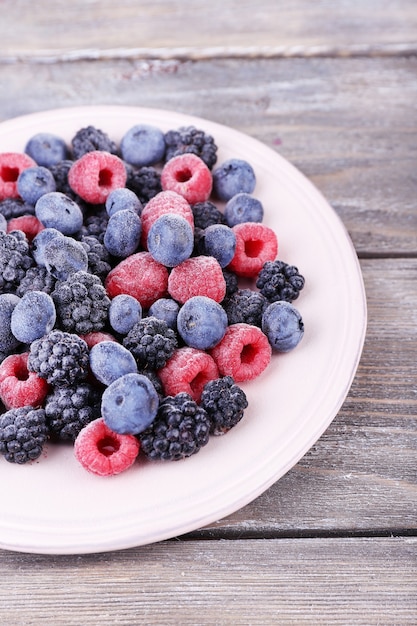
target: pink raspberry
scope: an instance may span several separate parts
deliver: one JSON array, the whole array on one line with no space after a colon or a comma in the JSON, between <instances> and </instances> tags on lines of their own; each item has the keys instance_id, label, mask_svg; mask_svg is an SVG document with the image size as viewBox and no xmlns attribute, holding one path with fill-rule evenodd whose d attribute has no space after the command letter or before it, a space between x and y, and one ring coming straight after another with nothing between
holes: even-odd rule
<instances>
[{"instance_id":1,"label":"pink raspberry","mask_svg":"<svg viewBox=\"0 0 417 626\"><path fill-rule=\"evenodd\" d=\"M76 439L74 445L74 450L75 456L82 466L91 473L101 476L107 476L119 474L132 466L138 456L140 445L138 439L132 435L123 435L115 433L107 426L102 418L98 418L90 423L81 430Z\"/></svg>"},{"instance_id":2,"label":"pink raspberry","mask_svg":"<svg viewBox=\"0 0 417 626\"><path fill-rule=\"evenodd\" d=\"M16 355L11 355L5 358L0 366L0 396L6 408L17 408L29 405L36 408L42 405L49 389L48 383L34 372L30 372L27 367L28 353L24 353Z\"/></svg>"},{"instance_id":3,"label":"pink raspberry","mask_svg":"<svg viewBox=\"0 0 417 626\"><path fill-rule=\"evenodd\" d=\"M109 333L98 331L92 332L85 335L79 335L81 339L85 341L90 349L95 345L101 342L106 341L117 341L115 337Z\"/></svg>"},{"instance_id":4,"label":"pink raspberry","mask_svg":"<svg viewBox=\"0 0 417 626\"><path fill-rule=\"evenodd\" d=\"M234 257L226 269L235 272L238 276L247 277L255 277L262 268L265 262L275 260L278 252L278 244L277 237L274 231L270 228L261 223L248 222L235 225L232 229L236 236L236 245Z\"/></svg>"},{"instance_id":5,"label":"pink raspberry","mask_svg":"<svg viewBox=\"0 0 417 626\"><path fill-rule=\"evenodd\" d=\"M6 152L0 154L0 201L9 198L18 198L19 194L17 190L17 180L21 172L27 168L37 166L36 162L30 157L23 153Z\"/></svg>"},{"instance_id":6,"label":"pink raspberry","mask_svg":"<svg viewBox=\"0 0 417 626\"><path fill-rule=\"evenodd\" d=\"M114 268L108 274L105 281L105 286L110 299L121 294L127 294L132 296L138 300L143 308L147 309L158 299L166 296L168 284L168 271L166 267L154 260L149 252L138 252L123 260Z\"/></svg>"},{"instance_id":7,"label":"pink raspberry","mask_svg":"<svg viewBox=\"0 0 417 626\"><path fill-rule=\"evenodd\" d=\"M206 296L214 300L219 303L224 299L226 292L226 284L221 267L217 260L209 256L197 256L188 259L172 269L168 281L168 291L172 298L182 304L192 297L199 295Z\"/></svg>"},{"instance_id":8,"label":"pink raspberry","mask_svg":"<svg viewBox=\"0 0 417 626\"><path fill-rule=\"evenodd\" d=\"M205 384L211 380L215 380L219 375L218 369L216 363L210 355L204 351L189 347L184 347L176 350L164 367L157 371L164 389L165 395L174 396L181 392L186 392L197 402L199 402Z\"/></svg>"},{"instance_id":9,"label":"pink raspberry","mask_svg":"<svg viewBox=\"0 0 417 626\"><path fill-rule=\"evenodd\" d=\"M238 323L229 326L222 340L210 352L218 367L220 374L224 376L231 376L237 382L247 381L255 378L263 372L270 362L272 352L271 347L266 336L258 327L243 323Z\"/></svg>"},{"instance_id":10,"label":"pink raspberry","mask_svg":"<svg viewBox=\"0 0 417 626\"><path fill-rule=\"evenodd\" d=\"M26 215L10 219L7 226L7 232L10 232L14 230L19 230L24 232L29 242L32 242L36 235L40 232L45 228L43 224L33 215Z\"/></svg>"},{"instance_id":11,"label":"pink raspberry","mask_svg":"<svg viewBox=\"0 0 417 626\"><path fill-rule=\"evenodd\" d=\"M171 158L164 166L161 173L161 181L162 189L174 191L181 195L191 204L207 201L210 196L212 188L212 174L207 166L200 157L192 153L186 153Z\"/></svg>"},{"instance_id":12,"label":"pink raspberry","mask_svg":"<svg viewBox=\"0 0 417 626\"><path fill-rule=\"evenodd\" d=\"M85 154L79 159L74 162L68 173L68 182L72 190L84 200L92 204L101 204L105 202L109 194L114 190L125 186L127 175L125 166L122 160L117 156L105 151L93 151Z\"/></svg>"},{"instance_id":13,"label":"pink raspberry","mask_svg":"<svg viewBox=\"0 0 417 626\"><path fill-rule=\"evenodd\" d=\"M179 194L172 191L164 191L159 193L151 199L149 201L142 210L141 217L142 228L141 235L141 244L143 248L147 249L147 240L150 228L157 219L164 214L171 213L178 215L185 218L192 228L194 228L194 220L192 211L188 202Z\"/></svg>"}]
</instances>

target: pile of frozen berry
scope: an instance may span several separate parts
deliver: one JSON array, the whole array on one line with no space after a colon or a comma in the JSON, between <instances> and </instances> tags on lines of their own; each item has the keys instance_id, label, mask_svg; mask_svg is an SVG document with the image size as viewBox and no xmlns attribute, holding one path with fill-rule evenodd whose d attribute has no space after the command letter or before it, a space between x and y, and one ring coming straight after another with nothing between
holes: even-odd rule
<instances>
[{"instance_id":1,"label":"pile of frozen berry","mask_svg":"<svg viewBox=\"0 0 417 626\"><path fill-rule=\"evenodd\" d=\"M141 453L151 460L178 460L195 454L215 435L224 434L241 421L248 403L240 383L258 377L267 367L274 352L287 352L296 347L304 334L303 320L293 304L305 284L297 268L278 259L278 241L274 231L263 223L263 205L253 194L257 176L248 161L234 158L217 165L217 147L212 137L194 126L167 131L141 123L127 131L118 144L93 125L79 130L68 144L55 134L39 133L30 138L23 153L0 152L0 452L8 462L21 464L39 458L46 442L73 442L76 459L89 471L102 476L120 473L130 467ZM252 279L252 288L243 285L242 279Z\"/></svg>"}]
</instances>

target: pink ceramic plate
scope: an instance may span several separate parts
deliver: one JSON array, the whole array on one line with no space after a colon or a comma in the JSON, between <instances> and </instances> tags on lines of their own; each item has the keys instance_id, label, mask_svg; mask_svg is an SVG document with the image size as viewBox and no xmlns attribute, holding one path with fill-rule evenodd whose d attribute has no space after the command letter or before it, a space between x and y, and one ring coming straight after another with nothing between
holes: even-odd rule
<instances>
[{"instance_id":1,"label":"pink ceramic plate","mask_svg":"<svg viewBox=\"0 0 417 626\"><path fill-rule=\"evenodd\" d=\"M257 184L254 194L265 206L265 223L274 229L279 239L279 258L297 266L306 279L306 286L295 304L302 315L306 330L303 340L293 352L273 357L271 365L256 381L242 385L250 402L244 418L227 436L214 438L195 456L180 462L154 463L143 461L119 476L104 479L90 475L74 460L72 446L49 445L40 459L29 465L17 466L0 459L0 547L17 551L54 554L95 552L126 548L167 539L199 528L232 513L257 497L297 463L331 423L345 399L357 368L363 345L366 327L366 301L360 267L350 239L337 215L313 185L286 160L258 141L232 129L201 119L167 111L128 107L99 106L56 110L20 117L0 124L0 151L23 151L27 140L37 132L50 131L68 140L82 127L91 124L103 130L117 142L130 127L138 123L152 124L164 130L192 124L213 135L219 148L218 164L231 157L247 159L256 171Z\"/></svg>"}]
</instances>

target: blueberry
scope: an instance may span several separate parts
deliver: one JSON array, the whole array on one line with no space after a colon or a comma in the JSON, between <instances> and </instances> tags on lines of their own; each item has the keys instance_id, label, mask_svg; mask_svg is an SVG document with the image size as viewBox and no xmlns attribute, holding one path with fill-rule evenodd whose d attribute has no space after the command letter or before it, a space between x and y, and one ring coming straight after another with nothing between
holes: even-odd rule
<instances>
[{"instance_id":1,"label":"blueberry","mask_svg":"<svg viewBox=\"0 0 417 626\"><path fill-rule=\"evenodd\" d=\"M66 143L62 138L50 133L42 132L31 137L27 143L25 149L25 153L31 157L39 166L51 167L68 158L69 153Z\"/></svg>"},{"instance_id":2,"label":"blueberry","mask_svg":"<svg viewBox=\"0 0 417 626\"><path fill-rule=\"evenodd\" d=\"M267 337L272 349L278 352L288 352L297 346L304 334L304 324L300 314L296 308L288 302L284 301L276 301L268 306L263 314L262 321L262 330Z\"/></svg>"},{"instance_id":3,"label":"blueberry","mask_svg":"<svg viewBox=\"0 0 417 626\"><path fill-rule=\"evenodd\" d=\"M51 172L46 168L42 166L35 166L23 170L19 175L17 181L17 189L20 196L24 201L34 206L36 203L42 196L51 192L55 192L56 188L55 180Z\"/></svg>"},{"instance_id":4,"label":"blueberry","mask_svg":"<svg viewBox=\"0 0 417 626\"><path fill-rule=\"evenodd\" d=\"M131 373L119 378L106 388L102 397L101 410L104 421L110 429L119 434L138 434L146 429L153 421L157 414L159 403L158 395L152 383L146 376L136 373Z\"/></svg>"},{"instance_id":5,"label":"blueberry","mask_svg":"<svg viewBox=\"0 0 417 626\"><path fill-rule=\"evenodd\" d=\"M243 192L250 194L254 191L256 183L256 179L254 171L251 165L247 162L243 160L234 158L226 161L213 171L213 191L220 200L227 201L237 194Z\"/></svg>"},{"instance_id":6,"label":"blueberry","mask_svg":"<svg viewBox=\"0 0 417 626\"><path fill-rule=\"evenodd\" d=\"M31 291L26 293L16 305L11 316L11 330L13 334L20 342L28 344L42 337L51 331L55 325L56 317L56 312L54 303L50 295L41 291Z\"/></svg>"},{"instance_id":7,"label":"blueberry","mask_svg":"<svg viewBox=\"0 0 417 626\"><path fill-rule=\"evenodd\" d=\"M37 265L45 266L44 250L46 245L55 237L65 237L61 232L54 228L45 228L36 235L32 242L32 255L36 261Z\"/></svg>"},{"instance_id":8,"label":"blueberry","mask_svg":"<svg viewBox=\"0 0 417 626\"><path fill-rule=\"evenodd\" d=\"M111 302L109 310L109 321L112 328L117 332L126 336L131 329L142 317L142 308L138 300L127 294L121 294L114 297Z\"/></svg>"},{"instance_id":9,"label":"blueberry","mask_svg":"<svg viewBox=\"0 0 417 626\"><path fill-rule=\"evenodd\" d=\"M247 193L242 192L237 194L230 199L225 206L224 213L227 224L231 227L237 224L247 222L262 222L264 214L263 204L257 199Z\"/></svg>"},{"instance_id":10,"label":"blueberry","mask_svg":"<svg viewBox=\"0 0 417 626\"><path fill-rule=\"evenodd\" d=\"M7 232L7 220L4 215L0 213L0 231Z\"/></svg>"},{"instance_id":11,"label":"blueberry","mask_svg":"<svg viewBox=\"0 0 417 626\"><path fill-rule=\"evenodd\" d=\"M103 243L108 252L115 257L126 258L134 253L139 246L142 227L139 216L133 211L129 209L124 209L114 213L109 219L104 236Z\"/></svg>"},{"instance_id":12,"label":"blueberry","mask_svg":"<svg viewBox=\"0 0 417 626\"><path fill-rule=\"evenodd\" d=\"M170 298L160 298L153 303L149 309L148 314L149 316L156 317L157 319L165 321L168 327L174 330L178 329L177 328L177 318L180 307L178 303L174 300Z\"/></svg>"},{"instance_id":13,"label":"blueberry","mask_svg":"<svg viewBox=\"0 0 417 626\"><path fill-rule=\"evenodd\" d=\"M179 334L188 346L203 350L212 348L217 345L224 335L228 324L227 316L222 306L212 299L205 296L194 296L185 302L178 313L177 324Z\"/></svg>"},{"instance_id":14,"label":"blueberry","mask_svg":"<svg viewBox=\"0 0 417 626\"><path fill-rule=\"evenodd\" d=\"M126 209L130 209L139 215L142 213L142 203L134 192L127 188L117 188L111 192L107 198L105 205L107 213L111 217L115 212Z\"/></svg>"},{"instance_id":15,"label":"blueberry","mask_svg":"<svg viewBox=\"0 0 417 626\"><path fill-rule=\"evenodd\" d=\"M232 229L228 226L220 224L216 224L210 226L205 229L199 245L202 246L203 254L215 257L223 269L225 267L230 263L234 256L236 247L236 236Z\"/></svg>"},{"instance_id":16,"label":"blueberry","mask_svg":"<svg viewBox=\"0 0 417 626\"><path fill-rule=\"evenodd\" d=\"M153 126L142 124L138 124L128 130L122 138L120 146L122 158L127 162L138 167L152 165L162 160L165 152L165 144L164 135L161 130Z\"/></svg>"},{"instance_id":17,"label":"blueberry","mask_svg":"<svg viewBox=\"0 0 417 626\"><path fill-rule=\"evenodd\" d=\"M87 271L88 267L88 258L87 251L81 243L71 237L62 236L60 237L53 237L45 246L43 252L43 257L45 266L50 274L58 280L66 280L72 274L79 271Z\"/></svg>"},{"instance_id":18,"label":"blueberry","mask_svg":"<svg viewBox=\"0 0 417 626\"><path fill-rule=\"evenodd\" d=\"M137 365L133 356L129 350L117 342L113 341L103 341L96 344L91 348L89 357L90 361L90 368L97 380L108 386L121 377L127 374L137 372Z\"/></svg>"},{"instance_id":19,"label":"blueberry","mask_svg":"<svg viewBox=\"0 0 417 626\"><path fill-rule=\"evenodd\" d=\"M18 347L20 343L11 331L11 319L13 311L21 299L13 294L0 294L0 356L11 353L14 349Z\"/></svg>"},{"instance_id":20,"label":"blueberry","mask_svg":"<svg viewBox=\"0 0 417 626\"><path fill-rule=\"evenodd\" d=\"M42 196L35 204L35 212L36 216L43 225L48 228L55 228L65 235L71 235L77 233L81 228L83 224L83 214L78 204L68 196L61 192L53 191Z\"/></svg>"},{"instance_id":21,"label":"blueberry","mask_svg":"<svg viewBox=\"0 0 417 626\"><path fill-rule=\"evenodd\" d=\"M147 241L148 250L154 259L160 263L168 267L175 267L190 257L194 246L194 237L193 230L187 220L182 216L170 213L166 213L157 219L152 225L149 231Z\"/></svg>"}]
</instances>

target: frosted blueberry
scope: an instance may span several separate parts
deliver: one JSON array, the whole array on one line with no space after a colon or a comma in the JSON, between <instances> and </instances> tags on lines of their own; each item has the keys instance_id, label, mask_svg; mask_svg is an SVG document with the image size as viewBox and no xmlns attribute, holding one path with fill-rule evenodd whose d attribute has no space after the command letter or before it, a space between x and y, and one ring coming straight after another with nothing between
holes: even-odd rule
<instances>
[{"instance_id":1,"label":"frosted blueberry","mask_svg":"<svg viewBox=\"0 0 417 626\"><path fill-rule=\"evenodd\" d=\"M235 195L227 202L224 211L227 224L231 227L237 224L247 222L262 222L264 214L263 204L256 198L247 193L242 192Z\"/></svg>"},{"instance_id":2,"label":"frosted blueberry","mask_svg":"<svg viewBox=\"0 0 417 626\"><path fill-rule=\"evenodd\" d=\"M132 210L128 209L124 209L114 213L109 219L104 236L103 242L105 247L110 254L116 257L122 258L126 258L134 253L139 246L142 227L139 216Z\"/></svg>"},{"instance_id":3,"label":"frosted blueberry","mask_svg":"<svg viewBox=\"0 0 417 626\"><path fill-rule=\"evenodd\" d=\"M45 247L53 238L58 237L65 237L61 232L54 228L45 228L36 235L32 242L32 254L37 264L41 266L45 266L45 262L44 253Z\"/></svg>"},{"instance_id":4,"label":"frosted blueberry","mask_svg":"<svg viewBox=\"0 0 417 626\"><path fill-rule=\"evenodd\" d=\"M105 206L107 213L110 217L118 211L128 209L132 210L139 215L142 213L142 203L134 192L127 188L117 188L110 193L106 200Z\"/></svg>"},{"instance_id":5,"label":"frosted blueberry","mask_svg":"<svg viewBox=\"0 0 417 626\"><path fill-rule=\"evenodd\" d=\"M30 291L25 294L16 305L12 313L11 320L11 330L13 334L20 342L28 344L42 337L51 331L55 325L56 317L56 312L54 303L51 297L47 293L40 291Z\"/></svg>"},{"instance_id":6,"label":"frosted blueberry","mask_svg":"<svg viewBox=\"0 0 417 626\"><path fill-rule=\"evenodd\" d=\"M17 181L17 190L21 198L26 202L32 205L36 205L36 203L42 196L51 192L55 192L56 188L55 180L51 172L46 168L42 166L35 166L23 170L19 175Z\"/></svg>"},{"instance_id":7,"label":"frosted blueberry","mask_svg":"<svg viewBox=\"0 0 417 626\"><path fill-rule=\"evenodd\" d=\"M50 133L42 132L31 137L27 143L25 149L25 153L31 157L40 166L50 167L68 158L68 149L64 140L60 137Z\"/></svg>"},{"instance_id":8,"label":"frosted blueberry","mask_svg":"<svg viewBox=\"0 0 417 626\"><path fill-rule=\"evenodd\" d=\"M0 231L7 232L7 220L4 215L0 213Z\"/></svg>"},{"instance_id":9,"label":"frosted blueberry","mask_svg":"<svg viewBox=\"0 0 417 626\"><path fill-rule=\"evenodd\" d=\"M133 356L129 350L117 342L113 341L103 341L94 345L90 351L90 366L93 373L96 378L105 385L109 385L119 378L127 374L137 372L137 365Z\"/></svg>"},{"instance_id":10,"label":"frosted blueberry","mask_svg":"<svg viewBox=\"0 0 417 626\"><path fill-rule=\"evenodd\" d=\"M178 303L174 300L170 298L160 298L153 303L149 309L148 314L150 316L155 317L160 320L165 321L168 327L174 330L178 329L177 328L177 318L180 307Z\"/></svg>"},{"instance_id":11,"label":"frosted blueberry","mask_svg":"<svg viewBox=\"0 0 417 626\"><path fill-rule=\"evenodd\" d=\"M170 213L166 213L157 219L152 225L148 233L147 242L148 250L154 259L167 267L175 267L190 257L192 253L194 245L194 237L193 230L187 220L182 216Z\"/></svg>"},{"instance_id":12,"label":"frosted blueberry","mask_svg":"<svg viewBox=\"0 0 417 626\"><path fill-rule=\"evenodd\" d=\"M87 251L81 243L71 237L62 236L60 237L53 237L45 246L43 252L43 257L45 266L50 274L56 279L61 281L65 280L72 274L79 271L87 271L88 267L88 258Z\"/></svg>"},{"instance_id":13,"label":"frosted blueberry","mask_svg":"<svg viewBox=\"0 0 417 626\"><path fill-rule=\"evenodd\" d=\"M13 294L0 294L0 354L8 354L18 347L20 343L18 339L13 334L11 330L11 318L14 309L20 300L20 298Z\"/></svg>"},{"instance_id":14,"label":"frosted blueberry","mask_svg":"<svg viewBox=\"0 0 417 626\"><path fill-rule=\"evenodd\" d=\"M128 130L121 140L120 146L122 157L126 162L138 167L152 165L162 160L165 152L165 144L164 135L160 129L150 125L138 124Z\"/></svg>"},{"instance_id":15,"label":"frosted blueberry","mask_svg":"<svg viewBox=\"0 0 417 626\"><path fill-rule=\"evenodd\" d=\"M78 204L68 196L61 192L53 191L42 196L35 204L35 212L36 216L43 225L48 228L55 228L65 235L71 235L77 233L81 228L83 224L83 214Z\"/></svg>"},{"instance_id":16,"label":"frosted blueberry","mask_svg":"<svg viewBox=\"0 0 417 626\"><path fill-rule=\"evenodd\" d=\"M278 352L288 352L297 346L304 334L304 326L302 318L297 309L290 303L286 301L276 301L268 306L264 312L262 318L262 330L267 337L272 349Z\"/></svg>"},{"instance_id":17,"label":"frosted blueberry","mask_svg":"<svg viewBox=\"0 0 417 626\"><path fill-rule=\"evenodd\" d=\"M243 192L250 194L254 191L256 183L256 179L254 171L251 165L246 161L234 158L224 162L217 168L213 171L213 190L215 194L220 200L227 201L237 194Z\"/></svg>"},{"instance_id":18,"label":"frosted blueberry","mask_svg":"<svg viewBox=\"0 0 417 626\"><path fill-rule=\"evenodd\" d=\"M191 347L203 350L210 349L217 345L224 335L228 324L227 316L222 306L215 301L205 296L194 296L185 302L178 313L177 323L178 331L185 343Z\"/></svg>"},{"instance_id":19,"label":"frosted blueberry","mask_svg":"<svg viewBox=\"0 0 417 626\"><path fill-rule=\"evenodd\" d=\"M220 224L216 224L208 227L204 230L201 240L199 244L204 254L215 257L223 269L225 267L230 263L234 256L236 247L236 237L234 231L228 226Z\"/></svg>"},{"instance_id":20,"label":"frosted blueberry","mask_svg":"<svg viewBox=\"0 0 417 626\"><path fill-rule=\"evenodd\" d=\"M109 321L112 328L117 332L126 336L131 329L142 317L142 307L137 299L127 294L121 294L114 297L111 301L109 309Z\"/></svg>"},{"instance_id":21,"label":"frosted blueberry","mask_svg":"<svg viewBox=\"0 0 417 626\"><path fill-rule=\"evenodd\" d=\"M135 373L131 373L119 378L106 388L102 397L101 410L104 421L110 429L119 434L138 434L147 428L155 418L158 410L159 398L154 386L146 376Z\"/></svg>"}]
</instances>

